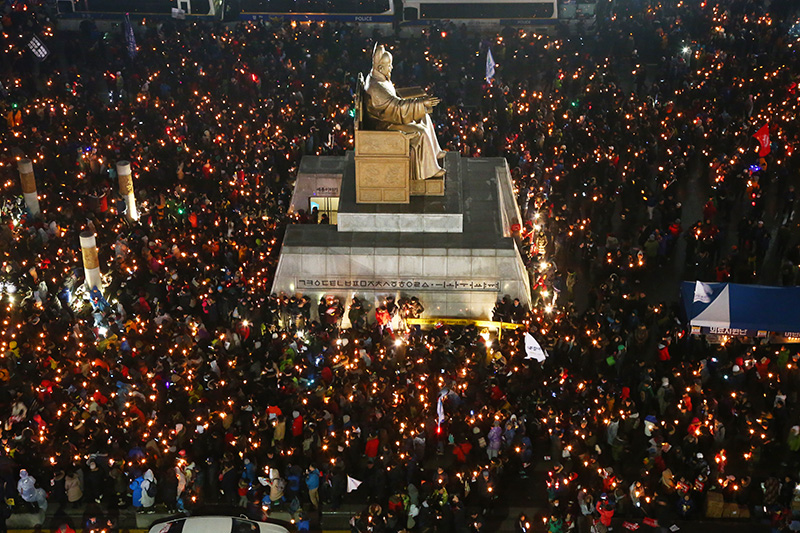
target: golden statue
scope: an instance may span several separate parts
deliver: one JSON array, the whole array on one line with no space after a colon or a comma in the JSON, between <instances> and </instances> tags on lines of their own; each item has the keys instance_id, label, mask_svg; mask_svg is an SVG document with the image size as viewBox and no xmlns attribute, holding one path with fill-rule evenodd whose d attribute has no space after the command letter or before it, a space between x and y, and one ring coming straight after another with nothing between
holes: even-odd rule
<instances>
[{"instance_id":1,"label":"golden statue","mask_svg":"<svg viewBox=\"0 0 800 533\"><path fill-rule=\"evenodd\" d=\"M373 51L371 71L365 82L366 104L366 113L370 127L379 130L400 131L410 136L414 168L412 172L413 179L442 178L446 172L438 163L446 154L439 146L433 123L429 116L435 106L440 102L439 98L427 95L423 90L416 88L397 90L391 80L392 66L392 54L381 45L377 45Z\"/></svg>"}]
</instances>

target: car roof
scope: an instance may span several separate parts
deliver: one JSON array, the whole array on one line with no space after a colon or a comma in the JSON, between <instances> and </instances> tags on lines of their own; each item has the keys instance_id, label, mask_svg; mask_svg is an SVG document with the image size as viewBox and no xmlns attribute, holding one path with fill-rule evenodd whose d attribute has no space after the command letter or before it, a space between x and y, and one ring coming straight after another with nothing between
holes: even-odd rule
<instances>
[{"instance_id":1,"label":"car roof","mask_svg":"<svg viewBox=\"0 0 800 533\"><path fill-rule=\"evenodd\" d=\"M180 518L159 524L154 525L150 530L150 533L155 533L168 532L170 525L181 521L185 522L181 533L230 533L232 526L232 517L218 517L190 517Z\"/></svg>"},{"instance_id":2,"label":"car roof","mask_svg":"<svg viewBox=\"0 0 800 533\"><path fill-rule=\"evenodd\" d=\"M227 533L231 531L232 523L232 517L191 517L186 519L186 523L183 528L184 533L213 533L211 532Z\"/></svg>"},{"instance_id":3,"label":"car roof","mask_svg":"<svg viewBox=\"0 0 800 533\"><path fill-rule=\"evenodd\" d=\"M175 519L152 526L149 533L160 533L162 529L171 524L181 521L185 521L184 525L182 529L182 533L229 533L232 528L234 518L258 525L262 533L288 533L288 530L282 526L275 524L254 521L244 518L225 516L196 516Z\"/></svg>"}]
</instances>

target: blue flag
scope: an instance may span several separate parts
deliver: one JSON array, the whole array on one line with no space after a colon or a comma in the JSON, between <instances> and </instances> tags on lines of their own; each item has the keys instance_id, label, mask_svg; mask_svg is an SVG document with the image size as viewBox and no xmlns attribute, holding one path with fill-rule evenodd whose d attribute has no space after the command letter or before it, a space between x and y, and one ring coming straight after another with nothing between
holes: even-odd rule
<instances>
[{"instance_id":1,"label":"blue flag","mask_svg":"<svg viewBox=\"0 0 800 533\"><path fill-rule=\"evenodd\" d=\"M126 12L124 20L124 29L125 41L128 53L131 58L135 57L137 51L136 48L135 36L134 33L128 12L127 14Z\"/></svg>"},{"instance_id":2,"label":"blue flag","mask_svg":"<svg viewBox=\"0 0 800 533\"><path fill-rule=\"evenodd\" d=\"M491 83L492 79L494 78L495 72L495 68L496 64L494 60L490 48L487 52L486 67L486 79L487 83Z\"/></svg>"}]
</instances>

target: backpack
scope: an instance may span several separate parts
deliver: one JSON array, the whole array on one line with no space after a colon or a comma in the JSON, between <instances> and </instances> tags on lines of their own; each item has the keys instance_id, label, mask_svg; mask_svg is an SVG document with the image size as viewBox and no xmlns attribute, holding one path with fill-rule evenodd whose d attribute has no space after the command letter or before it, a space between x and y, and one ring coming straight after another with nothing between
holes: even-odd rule
<instances>
[{"instance_id":1,"label":"backpack","mask_svg":"<svg viewBox=\"0 0 800 533\"><path fill-rule=\"evenodd\" d=\"M148 496L152 498L156 497L157 491L156 482L154 481L149 481L148 486L145 491Z\"/></svg>"},{"instance_id":2,"label":"backpack","mask_svg":"<svg viewBox=\"0 0 800 533\"><path fill-rule=\"evenodd\" d=\"M289 512L293 514L297 512L301 508L301 504L298 498L295 496L291 501L289 505Z\"/></svg>"}]
</instances>

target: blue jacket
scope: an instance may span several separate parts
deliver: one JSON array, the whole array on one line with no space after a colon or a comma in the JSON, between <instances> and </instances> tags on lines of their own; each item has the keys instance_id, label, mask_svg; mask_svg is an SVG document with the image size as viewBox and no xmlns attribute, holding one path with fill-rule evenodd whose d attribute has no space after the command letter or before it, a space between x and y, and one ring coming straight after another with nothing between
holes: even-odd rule
<instances>
[{"instance_id":1,"label":"blue jacket","mask_svg":"<svg viewBox=\"0 0 800 533\"><path fill-rule=\"evenodd\" d=\"M251 484L255 483L257 478L256 471L256 467L254 463L251 462L245 465L243 473L242 478L246 480Z\"/></svg>"},{"instance_id":2,"label":"blue jacket","mask_svg":"<svg viewBox=\"0 0 800 533\"><path fill-rule=\"evenodd\" d=\"M306 476L305 480L307 488L311 490L319 488L320 482L320 471L315 469L313 472L309 472Z\"/></svg>"},{"instance_id":3,"label":"blue jacket","mask_svg":"<svg viewBox=\"0 0 800 533\"><path fill-rule=\"evenodd\" d=\"M142 484L144 480L144 476L139 476L130 484L129 488L133 491L132 500L132 505L137 508L142 507Z\"/></svg>"},{"instance_id":4,"label":"blue jacket","mask_svg":"<svg viewBox=\"0 0 800 533\"><path fill-rule=\"evenodd\" d=\"M289 490L296 493L300 490L300 486L301 480L299 476L295 474L289 474L286 479L288 483Z\"/></svg>"}]
</instances>

